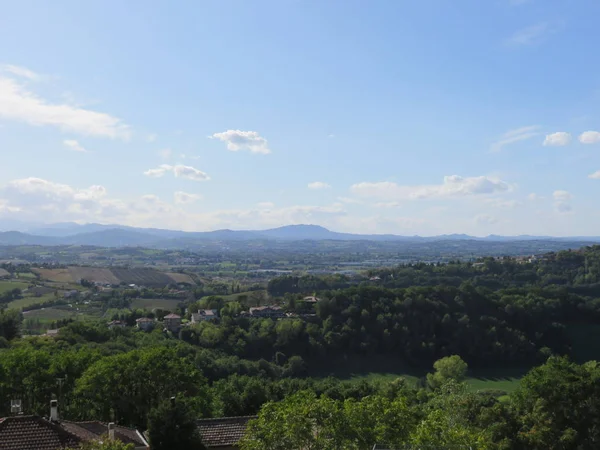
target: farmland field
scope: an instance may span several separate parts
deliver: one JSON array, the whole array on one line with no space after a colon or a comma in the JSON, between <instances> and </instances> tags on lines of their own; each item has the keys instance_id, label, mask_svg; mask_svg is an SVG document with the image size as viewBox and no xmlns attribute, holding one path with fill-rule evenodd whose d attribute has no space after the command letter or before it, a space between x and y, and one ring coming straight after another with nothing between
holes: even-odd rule
<instances>
[{"instance_id":1,"label":"farmland field","mask_svg":"<svg viewBox=\"0 0 600 450\"><path fill-rule=\"evenodd\" d=\"M164 299L133 299L131 306L132 309L152 309L157 308L166 310L170 310L175 309L180 300Z\"/></svg>"},{"instance_id":2,"label":"farmland field","mask_svg":"<svg viewBox=\"0 0 600 450\"><path fill-rule=\"evenodd\" d=\"M51 307L52 308L46 308L30 311L24 312L23 315L24 319L38 319L42 321L54 321L58 320L72 317L76 315L76 310L68 310Z\"/></svg>"},{"instance_id":3,"label":"farmland field","mask_svg":"<svg viewBox=\"0 0 600 450\"><path fill-rule=\"evenodd\" d=\"M0 281L0 294L11 290L17 288L22 289L22 290L27 288L29 284L25 283L16 281Z\"/></svg>"},{"instance_id":4,"label":"farmland field","mask_svg":"<svg viewBox=\"0 0 600 450\"><path fill-rule=\"evenodd\" d=\"M94 282L105 284L119 284L120 280L112 273L110 269L104 268L81 267L77 266L73 266L68 269L73 281L77 282L82 279Z\"/></svg>"},{"instance_id":5,"label":"farmland field","mask_svg":"<svg viewBox=\"0 0 600 450\"><path fill-rule=\"evenodd\" d=\"M68 269L55 269L37 268L32 270L39 275L41 279L46 280L57 282L65 283L69 283L73 281L72 277Z\"/></svg>"},{"instance_id":6,"label":"farmland field","mask_svg":"<svg viewBox=\"0 0 600 450\"><path fill-rule=\"evenodd\" d=\"M90 267L72 266L66 269L32 269L39 275L41 279L59 283L78 283L82 278L92 282L115 285L121 283L142 285L145 286L158 286L162 287L174 283L181 282L195 284L190 276L186 274L174 273L169 274L149 268L104 268Z\"/></svg>"},{"instance_id":7,"label":"farmland field","mask_svg":"<svg viewBox=\"0 0 600 450\"><path fill-rule=\"evenodd\" d=\"M169 272L165 274L170 277L174 282L178 283L182 283L195 284L193 280L190 275L186 274Z\"/></svg>"},{"instance_id":8,"label":"farmland field","mask_svg":"<svg viewBox=\"0 0 600 450\"><path fill-rule=\"evenodd\" d=\"M111 270L115 277L116 277L122 282L129 284L133 284L149 286L164 286L173 283L173 279L164 273L151 269L142 268L136 269L137 268L125 269L116 268Z\"/></svg>"},{"instance_id":9,"label":"farmland field","mask_svg":"<svg viewBox=\"0 0 600 450\"><path fill-rule=\"evenodd\" d=\"M19 309L36 304L43 303L50 300L54 300L56 297L52 294L47 294L39 297L30 296L21 298L21 299L14 300L8 303L8 308L12 308Z\"/></svg>"}]
</instances>

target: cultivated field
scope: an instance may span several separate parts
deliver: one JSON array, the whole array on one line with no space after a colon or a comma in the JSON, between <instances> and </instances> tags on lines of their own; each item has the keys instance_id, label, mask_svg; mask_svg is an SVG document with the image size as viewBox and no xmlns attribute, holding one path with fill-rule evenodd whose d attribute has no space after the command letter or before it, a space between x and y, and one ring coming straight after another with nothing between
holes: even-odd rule
<instances>
[{"instance_id":1,"label":"cultivated field","mask_svg":"<svg viewBox=\"0 0 600 450\"><path fill-rule=\"evenodd\" d=\"M73 281L77 282L82 279L83 279L104 284L110 284L112 285L120 283L120 280L112 273L110 269L104 268L99 268L83 267L73 266L68 268L69 272L73 280Z\"/></svg>"},{"instance_id":2,"label":"cultivated field","mask_svg":"<svg viewBox=\"0 0 600 450\"><path fill-rule=\"evenodd\" d=\"M167 310L171 310L175 309L180 300L164 299L138 299L140 298L132 300L131 307L133 309L152 309L157 308Z\"/></svg>"},{"instance_id":3,"label":"cultivated field","mask_svg":"<svg viewBox=\"0 0 600 450\"><path fill-rule=\"evenodd\" d=\"M173 283L173 279L164 273L151 269L142 268L138 269L111 269L112 273L122 282L128 284L132 284L150 286L164 286Z\"/></svg>"},{"instance_id":4,"label":"cultivated field","mask_svg":"<svg viewBox=\"0 0 600 450\"><path fill-rule=\"evenodd\" d=\"M39 275L41 279L59 283L78 283L82 279L97 283L117 285L121 283L132 284L147 286L157 286L161 287L175 283L184 283L195 284L192 278L186 274L161 272L151 268L101 268L72 266L65 269L32 269Z\"/></svg>"},{"instance_id":5,"label":"cultivated field","mask_svg":"<svg viewBox=\"0 0 600 450\"><path fill-rule=\"evenodd\" d=\"M42 280L47 280L55 282L68 283L73 282L72 277L68 269L50 269L40 268L31 270L39 275Z\"/></svg>"},{"instance_id":6,"label":"cultivated field","mask_svg":"<svg viewBox=\"0 0 600 450\"><path fill-rule=\"evenodd\" d=\"M175 283L179 283L196 284L193 280L190 275L186 274L170 272L169 272L165 274L170 277Z\"/></svg>"},{"instance_id":7,"label":"cultivated field","mask_svg":"<svg viewBox=\"0 0 600 450\"><path fill-rule=\"evenodd\" d=\"M15 281L0 281L0 294L12 290L16 288L23 290L23 289L27 289L28 285L29 284L21 282Z\"/></svg>"}]
</instances>

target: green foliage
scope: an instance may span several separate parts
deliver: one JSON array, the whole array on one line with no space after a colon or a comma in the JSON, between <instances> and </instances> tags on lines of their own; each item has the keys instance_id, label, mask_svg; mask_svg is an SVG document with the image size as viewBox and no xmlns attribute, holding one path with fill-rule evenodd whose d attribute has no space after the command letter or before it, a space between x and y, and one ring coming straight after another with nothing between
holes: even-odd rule
<instances>
[{"instance_id":1,"label":"green foliage","mask_svg":"<svg viewBox=\"0 0 600 450\"><path fill-rule=\"evenodd\" d=\"M161 399L168 398L179 393L191 397L201 394L205 383L201 374L187 358L183 358L173 349L156 347L138 350L104 358L89 367L77 381L75 392L82 409L87 417L103 420L113 419L118 422L144 427L149 411L160 403Z\"/></svg>"},{"instance_id":2,"label":"green foliage","mask_svg":"<svg viewBox=\"0 0 600 450\"><path fill-rule=\"evenodd\" d=\"M262 408L257 420L250 423L248 432L239 446L244 450L264 449L275 450L298 450L305 449L326 450L334 448L357 449L371 448L373 444L378 442L391 448L405 441L408 437L408 432L414 420L411 416L407 404L403 399L391 400L381 397L367 397L361 400L336 401L326 397L317 397L312 392L302 392L291 396L279 403L269 403Z\"/></svg>"},{"instance_id":3,"label":"green foliage","mask_svg":"<svg viewBox=\"0 0 600 450\"><path fill-rule=\"evenodd\" d=\"M466 375L468 365L457 355L453 355L451 356L442 358L434 363L435 373L427 375L427 382L432 389L438 388L450 380L453 380L459 382L463 381Z\"/></svg>"},{"instance_id":4,"label":"green foliage","mask_svg":"<svg viewBox=\"0 0 600 450\"><path fill-rule=\"evenodd\" d=\"M511 403L521 424L521 429L518 435L518 439L524 447L535 449L552 448L557 442L564 449L595 448L600 440L600 365L595 361L580 365L569 362L566 358L551 357L546 364L534 369L522 380L520 388L511 398Z\"/></svg>"},{"instance_id":5,"label":"green foliage","mask_svg":"<svg viewBox=\"0 0 600 450\"><path fill-rule=\"evenodd\" d=\"M23 320L21 313L16 310L9 309L7 310L0 310L0 337L1 337L7 340L11 340L19 336L21 329L22 320Z\"/></svg>"},{"instance_id":6,"label":"green foliage","mask_svg":"<svg viewBox=\"0 0 600 450\"><path fill-rule=\"evenodd\" d=\"M161 403L148 414L148 433L151 446L153 450L204 450L205 448L201 441L196 424L196 418L193 414L193 411L183 402L172 398Z\"/></svg>"}]
</instances>

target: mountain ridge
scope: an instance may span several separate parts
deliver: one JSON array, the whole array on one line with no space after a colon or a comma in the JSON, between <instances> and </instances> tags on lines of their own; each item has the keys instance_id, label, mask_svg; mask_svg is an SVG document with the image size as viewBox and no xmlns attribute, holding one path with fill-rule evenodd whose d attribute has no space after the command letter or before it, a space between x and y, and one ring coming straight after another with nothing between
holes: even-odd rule
<instances>
[{"instance_id":1,"label":"mountain ridge","mask_svg":"<svg viewBox=\"0 0 600 450\"><path fill-rule=\"evenodd\" d=\"M0 232L0 245L88 245L108 247L147 246L169 246L169 242L180 244L205 241L249 241L256 240L279 241L302 241L306 240L319 241L385 241L424 242L447 241L489 241L500 242L542 240L553 241L600 242L600 237L584 237L578 236L568 237L534 236L527 235L511 236L490 235L485 237L480 237L463 234L450 234L434 236L409 236L389 234L360 234L336 232L319 225L306 224L290 225L262 230L235 230L225 229L203 232L190 232L153 228L141 228L119 225L56 223L23 230L9 230Z\"/></svg>"}]
</instances>

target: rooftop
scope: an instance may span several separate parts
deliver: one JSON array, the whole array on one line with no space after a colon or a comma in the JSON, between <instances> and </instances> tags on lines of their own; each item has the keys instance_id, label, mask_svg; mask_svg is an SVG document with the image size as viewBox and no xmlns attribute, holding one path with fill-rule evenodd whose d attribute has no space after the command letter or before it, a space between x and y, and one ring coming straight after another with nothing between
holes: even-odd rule
<instances>
[{"instance_id":1,"label":"rooftop","mask_svg":"<svg viewBox=\"0 0 600 450\"><path fill-rule=\"evenodd\" d=\"M92 440L97 439L108 433L108 424L103 422L97 421L79 422L61 421L60 425L65 429L83 440ZM149 445L141 434L136 429L115 425L115 438L126 444L132 444L136 447L149 447Z\"/></svg>"},{"instance_id":2,"label":"rooftop","mask_svg":"<svg viewBox=\"0 0 600 450\"><path fill-rule=\"evenodd\" d=\"M206 419L201 419L197 421L198 428L204 445L208 448L216 448L226 446L232 446L237 444L244 434L246 430L249 421L257 418L257 416L242 416L240 417L233 417Z\"/></svg>"},{"instance_id":3,"label":"rooftop","mask_svg":"<svg viewBox=\"0 0 600 450\"><path fill-rule=\"evenodd\" d=\"M166 319L181 319L181 316L171 313L173 314L170 314L164 317Z\"/></svg>"},{"instance_id":4,"label":"rooftop","mask_svg":"<svg viewBox=\"0 0 600 450\"><path fill-rule=\"evenodd\" d=\"M74 448L78 446L82 439L55 423L37 416L15 416L0 419L0 448L3 450L54 450L68 448Z\"/></svg>"}]
</instances>

